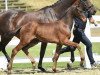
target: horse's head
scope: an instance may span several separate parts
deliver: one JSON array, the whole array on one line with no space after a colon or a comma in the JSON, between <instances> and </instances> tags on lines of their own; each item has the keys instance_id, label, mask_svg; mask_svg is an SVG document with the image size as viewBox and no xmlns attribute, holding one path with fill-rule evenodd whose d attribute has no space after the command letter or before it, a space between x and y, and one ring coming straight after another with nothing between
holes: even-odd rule
<instances>
[{"instance_id":1,"label":"horse's head","mask_svg":"<svg viewBox=\"0 0 100 75\"><path fill-rule=\"evenodd\" d=\"M96 9L90 1L91 0L80 0L80 5L82 6L83 10L87 11L91 11L90 12L93 16L96 12Z\"/></svg>"},{"instance_id":2,"label":"horse's head","mask_svg":"<svg viewBox=\"0 0 100 75\"><path fill-rule=\"evenodd\" d=\"M90 1L91 0L76 0L73 5L77 5L81 6L84 11L89 11L93 16L96 12L96 9Z\"/></svg>"},{"instance_id":3,"label":"horse's head","mask_svg":"<svg viewBox=\"0 0 100 75\"><path fill-rule=\"evenodd\" d=\"M86 21L86 17L81 7L79 6L74 6L72 7L73 17L77 17L81 19L81 20L85 22Z\"/></svg>"}]
</instances>

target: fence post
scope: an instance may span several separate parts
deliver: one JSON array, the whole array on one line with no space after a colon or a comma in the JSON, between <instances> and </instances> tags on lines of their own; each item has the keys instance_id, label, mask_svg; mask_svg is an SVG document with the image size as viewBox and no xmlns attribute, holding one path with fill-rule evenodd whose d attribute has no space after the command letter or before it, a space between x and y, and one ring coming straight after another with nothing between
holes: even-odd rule
<instances>
[{"instance_id":1,"label":"fence post","mask_svg":"<svg viewBox=\"0 0 100 75\"><path fill-rule=\"evenodd\" d=\"M8 8L8 3L7 5L8 1L6 0L5 1L5 9L7 12Z\"/></svg>"},{"instance_id":2,"label":"fence post","mask_svg":"<svg viewBox=\"0 0 100 75\"><path fill-rule=\"evenodd\" d=\"M85 50L85 68L91 68L90 62L88 58L86 50L86 46L84 46ZM89 20L87 20L87 22L85 32L86 36L90 39L91 34L90 33L90 27Z\"/></svg>"}]
</instances>

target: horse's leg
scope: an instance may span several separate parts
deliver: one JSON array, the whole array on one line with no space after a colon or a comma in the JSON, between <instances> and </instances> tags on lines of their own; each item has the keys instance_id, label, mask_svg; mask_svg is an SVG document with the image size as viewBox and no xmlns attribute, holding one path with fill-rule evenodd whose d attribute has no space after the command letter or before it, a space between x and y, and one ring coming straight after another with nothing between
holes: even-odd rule
<instances>
[{"instance_id":1,"label":"horse's leg","mask_svg":"<svg viewBox=\"0 0 100 75\"><path fill-rule=\"evenodd\" d=\"M8 37L7 37L3 35L1 35L1 40L0 45L0 49L5 56L8 62L10 61L10 58L6 51L5 46L6 48L6 46L10 41L13 37L14 36L10 36L10 38L7 34Z\"/></svg>"},{"instance_id":2,"label":"horse's leg","mask_svg":"<svg viewBox=\"0 0 100 75\"><path fill-rule=\"evenodd\" d=\"M40 53L40 57L38 65L38 69L39 69L44 72L46 72L46 70L42 67L42 63L45 52L47 45L47 43L42 42L41 45Z\"/></svg>"},{"instance_id":3,"label":"horse's leg","mask_svg":"<svg viewBox=\"0 0 100 75\"><path fill-rule=\"evenodd\" d=\"M58 58L59 58L61 47L62 49L62 45L58 44L57 44L55 53L53 59L53 65L52 69L55 73L56 72L57 62Z\"/></svg>"},{"instance_id":4,"label":"horse's leg","mask_svg":"<svg viewBox=\"0 0 100 75\"><path fill-rule=\"evenodd\" d=\"M68 64L67 62L67 67L70 71L72 67L72 64L75 60L74 55L74 51L71 51L71 59L69 60L71 60Z\"/></svg>"},{"instance_id":5,"label":"horse's leg","mask_svg":"<svg viewBox=\"0 0 100 75\"><path fill-rule=\"evenodd\" d=\"M74 55L74 51L71 51L71 59L70 59L72 63L75 61Z\"/></svg>"}]
</instances>

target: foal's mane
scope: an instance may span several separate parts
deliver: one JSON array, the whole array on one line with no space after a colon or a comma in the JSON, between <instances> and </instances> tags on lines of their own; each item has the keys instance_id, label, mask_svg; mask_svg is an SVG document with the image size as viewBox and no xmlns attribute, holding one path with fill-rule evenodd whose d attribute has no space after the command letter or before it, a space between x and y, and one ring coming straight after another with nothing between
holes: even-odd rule
<instances>
[{"instance_id":1,"label":"foal's mane","mask_svg":"<svg viewBox=\"0 0 100 75\"><path fill-rule=\"evenodd\" d=\"M67 9L60 19L60 20L68 14L68 12L74 10L73 8L72 10L73 6L75 9L77 7L77 5L73 5Z\"/></svg>"}]
</instances>

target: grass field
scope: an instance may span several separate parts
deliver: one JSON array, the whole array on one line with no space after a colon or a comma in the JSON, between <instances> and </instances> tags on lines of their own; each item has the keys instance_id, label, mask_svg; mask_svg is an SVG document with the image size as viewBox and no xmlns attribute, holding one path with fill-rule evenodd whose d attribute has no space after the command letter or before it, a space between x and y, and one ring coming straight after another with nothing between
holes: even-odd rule
<instances>
[{"instance_id":1,"label":"grass field","mask_svg":"<svg viewBox=\"0 0 100 75\"><path fill-rule=\"evenodd\" d=\"M29 49L30 54L34 57L39 57L40 47L40 45L37 45ZM53 55L53 50L55 50L56 46L55 44L49 44L46 51L45 56L46 57L52 57ZM93 52L96 53L100 54L100 49L99 51L100 47L100 43L93 43ZM10 46L9 48L9 46L6 48L9 55L11 55L11 53L12 49L16 46ZM15 56L18 57L26 57L26 55L21 51ZM65 53L60 56L70 56L70 55L69 51L68 53ZM76 50L75 53L76 56L79 56L78 50ZM84 47L83 44L80 44L82 48L83 52L84 51ZM0 56L3 56L2 52L0 52Z\"/></svg>"}]
</instances>

